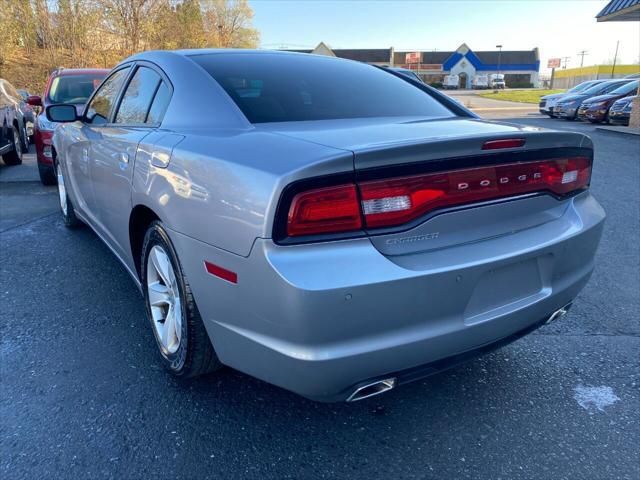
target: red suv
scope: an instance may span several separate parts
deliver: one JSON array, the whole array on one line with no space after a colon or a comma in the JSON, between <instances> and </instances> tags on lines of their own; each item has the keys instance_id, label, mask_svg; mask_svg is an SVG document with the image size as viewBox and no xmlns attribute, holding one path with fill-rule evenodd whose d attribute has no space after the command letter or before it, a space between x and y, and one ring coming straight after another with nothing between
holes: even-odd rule
<instances>
[{"instance_id":1,"label":"red suv","mask_svg":"<svg viewBox=\"0 0 640 480\"><path fill-rule=\"evenodd\" d=\"M86 102L94 90L101 82L110 70L104 69L61 69L56 70L49 76L43 98L36 95L28 97L28 104L41 107L41 111L37 117L34 127L34 137L36 149L38 167L41 181L45 185L52 185L56 183L56 178L53 165L52 150L52 137L57 124L48 120L43 112L46 106L54 104L75 104L78 112L82 111Z\"/></svg>"}]
</instances>

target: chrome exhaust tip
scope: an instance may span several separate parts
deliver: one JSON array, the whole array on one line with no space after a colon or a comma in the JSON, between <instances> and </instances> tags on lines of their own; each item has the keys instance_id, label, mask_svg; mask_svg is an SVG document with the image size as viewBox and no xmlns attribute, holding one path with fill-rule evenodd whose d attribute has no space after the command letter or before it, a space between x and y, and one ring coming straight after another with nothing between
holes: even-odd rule
<instances>
[{"instance_id":1,"label":"chrome exhaust tip","mask_svg":"<svg viewBox=\"0 0 640 480\"><path fill-rule=\"evenodd\" d=\"M396 385L396 378L390 378L381 380L359 387L347 398L346 402L353 402L372 397L393 389Z\"/></svg>"},{"instance_id":2,"label":"chrome exhaust tip","mask_svg":"<svg viewBox=\"0 0 640 480\"><path fill-rule=\"evenodd\" d=\"M550 315L544 324L548 324L564 316L569 310L572 304L571 302L563 307L557 310Z\"/></svg>"}]
</instances>

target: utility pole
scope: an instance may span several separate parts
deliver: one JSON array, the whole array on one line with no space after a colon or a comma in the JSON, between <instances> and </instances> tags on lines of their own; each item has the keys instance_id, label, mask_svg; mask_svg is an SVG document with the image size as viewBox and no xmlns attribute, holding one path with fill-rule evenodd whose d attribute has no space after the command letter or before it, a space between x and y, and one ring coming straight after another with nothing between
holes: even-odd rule
<instances>
[{"instance_id":1,"label":"utility pole","mask_svg":"<svg viewBox=\"0 0 640 480\"><path fill-rule=\"evenodd\" d=\"M561 57L561 60L563 63L562 69L566 69L569 62L571 58L572 57Z\"/></svg>"},{"instance_id":2,"label":"utility pole","mask_svg":"<svg viewBox=\"0 0 640 480\"><path fill-rule=\"evenodd\" d=\"M611 78L614 78L615 65L616 65L618 49L619 45L619 41L618 39L616 46L613 63L611 74Z\"/></svg>"},{"instance_id":3,"label":"utility pole","mask_svg":"<svg viewBox=\"0 0 640 480\"><path fill-rule=\"evenodd\" d=\"M580 69L581 68L583 67L584 56L587 55L588 55L588 51L584 50L579 52L578 53L577 55L581 57Z\"/></svg>"},{"instance_id":4,"label":"utility pole","mask_svg":"<svg viewBox=\"0 0 640 480\"><path fill-rule=\"evenodd\" d=\"M500 71L501 67L501 58L502 44L499 45L495 45L497 46L495 47L499 49L498 61L497 68L498 77L495 79L498 80L499 80ZM497 87L495 87L494 92L495 93L497 93ZM505 83L505 88L506 86L506 81Z\"/></svg>"}]
</instances>

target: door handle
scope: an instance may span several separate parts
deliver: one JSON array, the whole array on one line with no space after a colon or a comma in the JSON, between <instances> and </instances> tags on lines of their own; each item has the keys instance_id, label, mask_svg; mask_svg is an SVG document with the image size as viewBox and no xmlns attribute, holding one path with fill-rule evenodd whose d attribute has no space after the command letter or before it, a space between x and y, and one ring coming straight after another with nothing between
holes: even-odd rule
<instances>
[{"instance_id":1,"label":"door handle","mask_svg":"<svg viewBox=\"0 0 640 480\"><path fill-rule=\"evenodd\" d=\"M119 159L120 163L128 164L129 162L129 157L128 153L124 152L120 152L122 153L119 153Z\"/></svg>"}]
</instances>

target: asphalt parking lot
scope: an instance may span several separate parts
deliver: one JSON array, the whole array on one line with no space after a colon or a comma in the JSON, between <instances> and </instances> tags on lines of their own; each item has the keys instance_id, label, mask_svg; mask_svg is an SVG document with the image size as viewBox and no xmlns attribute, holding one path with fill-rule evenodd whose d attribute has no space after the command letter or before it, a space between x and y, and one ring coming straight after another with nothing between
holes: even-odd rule
<instances>
[{"instance_id":1,"label":"asphalt parking lot","mask_svg":"<svg viewBox=\"0 0 640 480\"><path fill-rule=\"evenodd\" d=\"M595 130L592 125L528 116L513 122L588 132L596 144L592 190L607 211L608 217L594 275L567 317L488 356L376 398L352 404L318 404L231 370L190 381L173 380L160 366L139 294L119 262L89 229L67 230L57 212L56 190L36 184L32 154L23 167L0 166L0 436L0 477L5 478L284 478L555 479L638 479L640 470L640 138Z\"/></svg>"}]
</instances>

